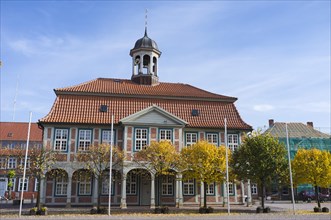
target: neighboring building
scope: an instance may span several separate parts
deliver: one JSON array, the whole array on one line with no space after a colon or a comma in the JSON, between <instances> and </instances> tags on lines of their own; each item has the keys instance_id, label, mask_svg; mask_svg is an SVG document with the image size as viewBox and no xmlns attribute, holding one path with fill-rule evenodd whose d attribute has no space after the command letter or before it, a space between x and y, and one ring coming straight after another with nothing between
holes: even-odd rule
<instances>
[{"instance_id":1,"label":"neighboring building","mask_svg":"<svg viewBox=\"0 0 331 220\"><path fill-rule=\"evenodd\" d=\"M97 200L97 180L83 171L84 165L76 161L75 156L76 152L84 152L91 146L110 141L111 115L115 116L114 127L115 144L122 149L126 157L123 167L119 167L112 173L117 173L121 178L113 181L112 204L125 208L129 205L148 205L154 208L156 200L161 200L164 205L200 204L203 198L201 186L194 180L183 181L180 172L174 176L165 176L162 183L150 173L132 162L132 156L153 141L170 140L179 152L185 146L194 144L199 140L206 140L218 146L225 144L224 129L224 119L227 118L228 142L229 147L234 151L240 144L243 133L251 131L252 127L242 120L234 104L237 98L215 94L187 84L159 82L158 61L161 54L155 41L149 38L145 29L145 35L135 43L134 48L129 52L132 59L132 74L131 79L98 78L78 85L59 89L55 89L56 99L53 106L48 115L38 121L44 129L43 142L47 148L57 151L61 156L56 164L57 168L66 174L54 178L50 176L42 184L42 202L51 205L86 205L95 204ZM224 184L220 183L208 185L207 197L209 204L223 203ZM243 183L239 184L230 184L231 202L241 204L244 200ZM108 176L102 182L102 203L106 204L108 200ZM160 188L162 193L155 198L153 193Z\"/></svg>"},{"instance_id":2,"label":"neighboring building","mask_svg":"<svg viewBox=\"0 0 331 220\"><path fill-rule=\"evenodd\" d=\"M0 196L8 197L8 190L9 192L7 174L9 170L15 170L16 175L13 179L12 196L15 197L22 189L22 177L23 179L22 168L24 165L24 157L21 157L24 155L27 143L28 129L29 123L21 122L0 122ZM29 143L29 148L42 148L42 129L39 128L37 123L32 123L31 125ZM27 173L26 180L24 186L25 195L24 198L31 198L36 196L36 181L27 168ZM27 167L29 167L30 163L28 157L27 163Z\"/></svg>"},{"instance_id":3,"label":"neighboring building","mask_svg":"<svg viewBox=\"0 0 331 220\"><path fill-rule=\"evenodd\" d=\"M313 122L307 122L307 124L299 123L287 123L287 127L289 140L290 156L292 160L299 148L309 149L316 148L321 150L325 150L331 152L331 136L314 129ZM269 128L265 132L276 138L287 147L286 122L276 122L275 123L273 119L269 119ZM275 183L274 186L271 190L273 194L279 194L279 197L286 199L290 199L290 191L288 187L283 187L280 193L278 187ZM297 192L304 190L313 191L312 185L307 184L303 184L298 187Z\"/></svg>"}]
</instances>

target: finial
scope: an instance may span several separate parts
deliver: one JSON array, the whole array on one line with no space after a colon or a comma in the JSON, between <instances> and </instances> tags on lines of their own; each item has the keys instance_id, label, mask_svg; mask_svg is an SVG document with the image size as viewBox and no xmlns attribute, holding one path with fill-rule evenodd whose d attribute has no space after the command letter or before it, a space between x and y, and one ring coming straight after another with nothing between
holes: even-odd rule
<instances>
[{"instance_id":1,"label":"finial","mask_svg":"<svg viewBox=\"0 0 331 220\"><path fill-rule=\"evenodd\" d=\"M145 36L147 36L147 15L148 11L149 10L145 9Z\"/></svg>"},{"instance_id":2,"label":"finial","mask_svg":"<svg viewBox=\"0 0 331 220\"><path fill-rule=\"evenodd\" d=\"M145 29L147 29L147 19L148 9L146 7L145 12Z\"/></svg>"}]
</instances>

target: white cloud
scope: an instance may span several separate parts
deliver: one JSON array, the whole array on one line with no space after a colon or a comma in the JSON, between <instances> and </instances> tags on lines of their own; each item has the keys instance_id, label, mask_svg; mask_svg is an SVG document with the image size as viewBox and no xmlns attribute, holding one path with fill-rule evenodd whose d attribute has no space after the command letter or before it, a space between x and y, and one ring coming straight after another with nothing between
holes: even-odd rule
<instances>
[{"instance_id":1,"label":"white cloud","mask_svg":"<svg viewBox=\"0 0 331 220\"><path fill-rule=\"evenodd\" d=\"M270 111L274 109L274 106L267 104L260 104L258 105L254 105L253 108L255 111L263 112Z\"/></svg>"}]
</instances>

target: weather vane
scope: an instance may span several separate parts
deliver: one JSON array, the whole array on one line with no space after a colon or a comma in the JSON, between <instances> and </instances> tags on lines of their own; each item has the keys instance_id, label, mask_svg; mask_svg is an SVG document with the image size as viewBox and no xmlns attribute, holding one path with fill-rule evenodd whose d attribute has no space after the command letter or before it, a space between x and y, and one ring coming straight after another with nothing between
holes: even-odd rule
<instances>
[{"instance_id":1,"label":"weather vane","mask_svg":"<svg viewBox=\"0 0 331 220\"><path fill-rule=\"evenodd\" d=\"M147 28L147 19L148 9L146 7L145 12L145 28Z\"/></svg>"}]
</instances>

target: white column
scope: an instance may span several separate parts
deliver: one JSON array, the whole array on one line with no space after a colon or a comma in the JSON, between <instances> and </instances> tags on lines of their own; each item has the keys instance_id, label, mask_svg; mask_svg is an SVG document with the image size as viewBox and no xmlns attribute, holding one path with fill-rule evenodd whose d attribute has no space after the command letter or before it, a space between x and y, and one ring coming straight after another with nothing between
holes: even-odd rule
<instances>
[{"instance_id":1,"label":"white column","mask_svg":"<svg viewBox=\"0 0 331 220\"><path fill-rule=\"evenodd\" d=\"M136 65L135 61L135 57L133 54L132 59L132 74L133 76L136 75L136 67L135 69Z\"/></svg>"},{"instance_id":2,"label":"white column","mask_svg":"<svg viewBox=\"0 0 331 220\"><path fill-rule=\"evenodd\" d=\"M241 185L242 199L242 203L245 204L245 192L244 183L245 182L241 181Z\"/></svg>"},{"instance_id":3,"label":"white column","mask_svg":"<svg viewBox=\"0 0 331 220\"><path fill-rule=\"evenodd\" d=\"M45 185L46 181L45 182L46 177L42 177L40 181L40 202L43 206L45 204L46 200L46 189Z\"/></svg>"},{"instance_id":4,"label":"white column","mask_svg":"<svg viewBox=\"0 0 331 220\"><path fill-rule=\"evenodd\" d=\"M252 201L251 187L250 180L251 179L248 179L247 186L247 198L248 196L247 201L247 205L250 205Z\"/></svg>"},{"instance_id":5,"label":"white column","mask_svg":"<svg viewBox=\"0 0 331 220\"><path fill-rule=\"evenodd\" d=\"M127 208L126 197L126 182L127 174L125 173L123 173L122 179L121 198L121 206L120 204L121 209L125 209Z\"/></svg>"},{"instance_id":6,"label":"white column","mask_svg":"<svg viewBox=\"0 0 331 220\"><path fill-rule=\"evenodd\" d=\"M205 183L201 182L200 191L200 207L203 207L204 199L204 195L205 197L204 192L204 184Z\"/></svg>"},{"instance_id":7,"label":"white column","mask_svg":"<svg viewBox=\"0 0 331 220\"><path fill-rule=\"evenodd\" d=\"M238 201L237 186L237 184L235 183L233 183L233 191L234 199L235 201L233 202L237 203Z\"/></svg>"},{"instance_id":8,"label":"white column","mask_svg":"<svg viewBox=\"0 0 331 220\"><path fill-rule=\"evenodd\" d=\"M93 187L92 199L92 203L95 207L97 205L98 193L98 182L97 178L93 178L94 182Z\"/></svg>"},{"instance_id":9,"label":"white column","mask_svg":"<svg viewBox=\"0 0 331 220\"><path fill-rule=\"evenodd\" d=\"M176 207L179 208L183 206L183 200L182 183L182 176L181 174L177 174L176 177Z\"/></svg>"},{"instance_id":10,"label":"white column","mask_svg":"<svg viewBox=\"0 0 331 220\"><path fill-rule=\"evenodd\" d=\"M68 179L67 192L67 196L66 207L69 208L71 207L71 199L72 191L71 193L72 189L72 174L68 174Z\"/></svg>"},{"instance_id":11,"label":"white column","mask_svg":"<svg viewBox=\"0 0 331 220\"><path fill-rule=\"evenodd\" d=\"M150 208L153 209L155 208L155 175L153 174L151 174L151 200L150 204L151 202Z\"/></svg>"},{"instance_id":12,"label":"white column","mask_svg":"<svg viewBox=\"0 0 331 220\"><path fill-rule=\"evenodd\" d=\"M154 75L152 68L153 64L153 60L151 59L153 59L153 55L151 53L150 58L150 62L148 66L148 74Z\"/></svg>"}]
</instances>

